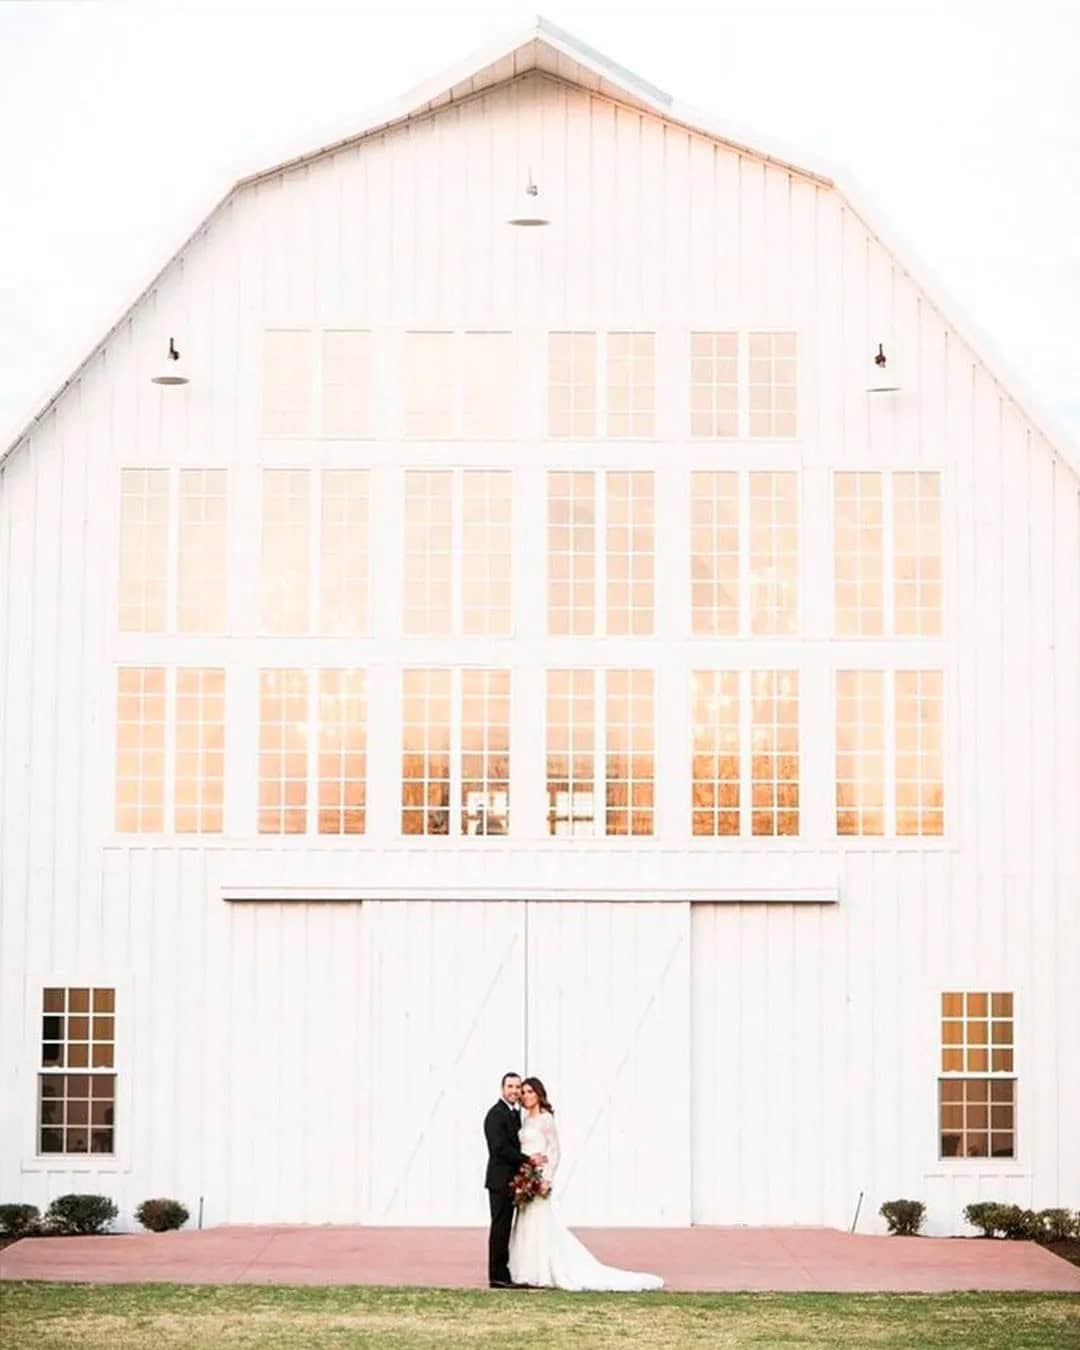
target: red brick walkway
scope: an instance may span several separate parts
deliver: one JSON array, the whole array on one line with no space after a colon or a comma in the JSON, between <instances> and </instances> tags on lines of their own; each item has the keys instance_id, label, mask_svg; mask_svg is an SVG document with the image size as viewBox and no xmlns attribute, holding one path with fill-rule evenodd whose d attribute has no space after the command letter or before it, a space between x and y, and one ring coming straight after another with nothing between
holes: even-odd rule
<instances>
[{"instance_id":1,"label":"red brick walkway","mask_svg":"<svg viewBox=\"0 0 1080 1350\"><path fill-rule=\"evenodd\" d=\"M662 1273L669 1289L685 1291L917 1291L1012 1290L1080 1292L1080 1270L1029 1242L855 1236L829 1229L693 1228L649 1230L579 1230L580 1236L605 1263ZM97 1282L412 1285L479 1288L484 1278L486 1233L478 1230L343 1227L245 1226L173 1233L23 1240L0 1252L0 1278Z\"/></svg>"}]
</instances>

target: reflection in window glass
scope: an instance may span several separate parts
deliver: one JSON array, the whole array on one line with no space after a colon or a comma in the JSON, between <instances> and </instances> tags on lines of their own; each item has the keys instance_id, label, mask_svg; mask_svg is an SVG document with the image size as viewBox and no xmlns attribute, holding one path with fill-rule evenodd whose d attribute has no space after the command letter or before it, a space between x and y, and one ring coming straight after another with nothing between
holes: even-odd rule
<instances>
[{"instance_id":1,"label":"reflection in window glass","mask_svg":"<svg viewBox=\"0 0 1080 1350\"><path fill-rule=\"evenodd\" d=\"M472 835L506 835L509 826L510 674L508 670L466 670L462 672L462 795L461 833Z\"/></svg>"},{"instance_id":2,"label":"reflection in window glass","mask_svg":"<svg viewBox=\"0 0 1080 1350\"><path fill-rule=\"evenodd\" d=\"M175 829L179 833L221 833L223 826L225 763L225 672L221 669L179 668L176 675Z\"/></svg>"},{"instance_id":3,"label":"reflection in window glass","mask_svg":"<svg viewBox=\"0 0 1080 1350\"><path fill-rule=\"evenodd\" d=\"M609 472L606 476L606 500L607 632L612 635L649 635L653 630L654 588L654 507L653 472Z\"/></svg>"},{"instance_id":4,"label":"reflection in window glass","mask_svg":"<svg viewBox=\"0 0 1080 1350\"><path fill-rule=\"evenodd\" d=\"M559 472L548 473L548 628L551 635L589 635L595 632L596 507L595 502L595 478L592 472Z\"/></svg>"},{"instance_id":5,"label":"reflection in window glass","mask_svg":"<svg viewBox=\"0 0 1080 1350\"><path fill-rule=\"evenodd\" d=\"M307 633L309 626L308 602L310 525L309 508L309 474L307 470L269 469L263 471L262 564L261 619L263 632L270 634Z\"/></svg>"},{"instance_id":6,"label":"reflection in window glass","mask_svg":"<svg viewBox=\"0 0 1080 1350\"><path fill-rule=\"evenodd\" d=\"M559 438L590 438L596 436L597 379L597 335L593 332L552 332L549 339L548 435Z\"/></svg>"},{"instance_id":7,"label":"reflection in window glass","mask_svg":"<svg viewBox=\"0 0 1080 1350\"><path fill-rule=\"evenodd\" d=\"M258 828L260 833L296 834L305 832L307 811L308 689L306 672L296 669L262 670L260 681L259 777Z\"/></svg>"},{"instance_id":8,"label":"reflection in window glass","mask_svg":"<svg viewBox=\"0 0 1080 1350\"><path fill-rule=\"evenodd\" d=\"M653 672L649 670L608 670L606 676L606 835L651 835L653 831L654 792L654 735Z\"/></svg>"},{"instance_id":9,"label":"reflection in window glass","mask_svg":"<svg viewBox=\"0 0 1080 1350\"><path fill-rule=\"evenodd\" d=\"M881 671L837 671L836 702L836 829L838 835L880 835L884 833L885 725L884 676Z\"/></svg>"},{"instance_id":10,"label":"reflection in window glass","mask_svg":"<svg viewBox=\"0 0 1080 1350\"><path fill-rule=\"evenodd\" d=\"M936 636L941 634L942 589L942 558L940 474L935 472L905 472L893 474L894 512L895 631L898 636L920 635Z\"/></svg>"},{"instance_id":11,"label":"reflection in window glass","mask_svg":"<svg viewBox=\"0 0 1080 1350\"><path fill-rule=\"evenodd\" d=\"M448 835L450 815L450 671L421 669L403 671L402 833L406 835Z\"/></svg>"},{"instance_id":12,"label":"reflection in window glass","mask_svg":"<svg viewBox=\"0 0 1080 1350\"><path fill-rule=\"evenodd\" d=\"M730 471L701 471L691 473L691 511L690 560L692 631L697 636L736 635L739 630L739 502L737 473Z\"/></svg>"},{"instance_id":13,"label":"reflection in window glass","mask_svg":"<svg viewBox=\"0 0 1080 1350\"><path fill-rule=\"evenodd\" d=\"M456 404L458 384L453 333L447 332L411 332L406 335L405 364L406 369L405 408L405 432L408 437L426 439L452 437L456 431Z\"/></svg>"},{"instance_id":14,"label":"reflection in window glass","mask_svg":"<svg viewBox=\"0 0 1080 1350\"><path fill-rule=\"evenodd\" d=\"M125 632L162 632L166 625L169 495L169 471L165 469L124 469L121 474L119 601L119 629Z\"/></svg>"},{"instance_id":15,"label":"reflection in window glass","mask_svg":"<svg viewBox=\"0 0 1080 1350\"><path fill-rule=\"evenodd\" d=\"M462 624L465 635L509 635L511 628L511 600L512 472L506 471L466 470L463 477Z\"/></svg>"},{"instance_id":16,"label":"reflection in window glass","mask_svg":"<svg viewBox=\"0 0 1080 1350\"><path fill-rule=\"evenodd\" d=\"M509 438L513 431L515 377L512 336L509 332L468 332L463 335L463 387L462 432L467 439Z\"/></svg>"},{"instance_id":17,"label":"reflection in window glass","mask_svg":"<svg viewBox=\"0 0 1080 1350\"><path fill-rule=\"evenodd\" d=\"M556 836L594 835L595 830L595 678L592 670L552 670L547 673L546 764L549 834Z\"/></svg>"},{"instance_id":18,"label":"reflection in window glass","mask_svg":"<svg viewBox=\"0 0 1080 1350\"><path fill-rule=\"evenodd\" d=\"M738 338L737 333L694 332L690 334L691 348L690 391L690 428L692 437L733 437L738 435Z\"/></svg>"},{"instance_id":19,"label":"reflection in window glass","mask_svg":"<svg viewBox=\"0 0 1080 1350\"><path fill-rule=\"evenodd\" d=\"M365 437L369 434L369 407L371 372L371 333L365 331L329 330L323 333L322 373L323 387L323 434L328 436Z\"/></svg>"},{"instance_id":20,"label":"reflection in window glass","mask_svg":"<svg viewBox=\"0 0 1080 1350\"><path fill-rule=\"evenodd\" d=\"M368 625L369 505L369 476L367 470L333 469L324 471L322 481L320 584L320 625L322 633L333 636L352 636L366 633Z\"/></svg>"},{"instance_id":21,"label":"reflection in window glass","mask_svg":"<svg viewBox=\"0 0 1080 1350\"><path fill-rule=\"evenodd\" d=\"M797 475L792 472L751 472L750 477L750 546L751 626L753 634L791 634L796 633L798 620L798 556Z\"/></svg>"},{"instance_id":22,"label":"reflection in window glass","mask_svg":"<svg viewBox=\"0 0 1080 1350\"><path fill-rule=\"evenodd\" d=\"M264 335L263 360L263 431L266 436L304 436L312 433L313 334L306 330L269 330Z\"/></svg>"},{"instance_id":23,"label":"reflection in window glass","mask_svg":"<svg viewBox=\"0 0 1080 1350\"><path fill-rule=\"evenodd\" d=\"M752 833L756 836L794 836L799 834L799 679L797 671L752 671L751 676L752 737L751 748Z\"/></svg>"},{"instance_id":24,"label":"reflection in window glass","mask_svg":"<svg viewBox=\"0 0 1080 1350\"><path fill-rule=\"evenodd\" d=\"M607 434L611 437L652 437L655 433L655 382L654 333L613 332L607 335Z\"/></svg>"},{"instance_id":25,"label":"reflection in window glass","mask_svg":"<svg viewBox=\"0 0 1080 1350\"><path fill-rule=\"evenodd\" d=\"M318 833L333 835L363 834L365 830L367 756L365 674L362 670L325 669L319 672L318 767Z\"/></svg>"},{"instance_id":26,"label":"reflection in window glass","mask_svg":"<svg viewBox=\"0 0 1080 1350\"><path fill-rule=\"evenodd\" d=\"M692 745L692 831L695 836L727 836L740 834L740 756L739 735L740 717L739 674L732 671L695 671L692 675L693 740Z\"/></svg>"},{"instance_id":27,"label":"reflection in window glass","mask_svg":"<svg viewBox=\"0 0 1080 1350\"><path fill-rule=\"evenodd\" d=\"M158 832L164 829L166 702L165 670L157 668L121 668L118 673L115 785L115 828L121 832Z\"/></svg>"},{"instance_id":28,"label":"reflection in window glass","mask_svg":"<svg viewBox=\"0 0 1080 1350\"><path fill-rule=\"evenodd\" d=\"M226 470L185 469L180 471L179 626L181 632L222 633L226 627L227 572Z\"/></svg>"},{"instance_id":29,"label":"reflection in window glass","mask_svg":"<svg viewBox=\"0 0 1080 1350\"><path fill-rule=\"evenodd\" d=\"M897 835L941 835L943 831L943 683L941 671L896 671L895 679L896 795Z\"/></svg>"},{"instance_id":30,"label":"reflection in window glass","mask_svg":"<svg viewBox=\"0 0 1080 1350\"><path fill-rule=\"evenodd\" d=\"M749 435L756 437L793 437L796 431L796 335L792 333L751 333L749 337Z\"/></svg>"},{"instance_id":31,"label":"reflection in window glass","mask_svg":"<svg viewBox=\"0 0 1080 1350\"><path fill-rule=\"evenodd\" d=\"M880 473L836 473L834 485L834 544L836 633L840 636L878 636L884 632L883 528L882 477Z\"/></svg>"},{"instance_id":32,"label":"reflection in window glass","mask_svg":"<svg viewBox=\"0 0 1080 1350\"><path fill-rule=\"evenodd\" d=\"M408 635L446 636L452 632L453 477L450 470L412 470L405 474L404 632Z\"/></svg>"}]
</instances>

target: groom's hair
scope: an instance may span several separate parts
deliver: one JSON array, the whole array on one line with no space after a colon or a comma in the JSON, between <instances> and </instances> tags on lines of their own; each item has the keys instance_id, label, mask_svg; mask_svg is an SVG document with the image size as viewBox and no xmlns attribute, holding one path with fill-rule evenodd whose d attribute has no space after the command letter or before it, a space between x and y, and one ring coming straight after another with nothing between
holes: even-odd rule
<instances>
[{"instance_id":1,"label":"groom's hair","mask_svg":"<svg viewBox=\"0 0 1080 1350\"><path fill-rule=\"evenodd\" d=\"M515 1078L520 1079L520 1074L511 1071L503 1074L501 1082L501 1086L504 1090L508 1079Z\"/></svg>"}]
</instances>

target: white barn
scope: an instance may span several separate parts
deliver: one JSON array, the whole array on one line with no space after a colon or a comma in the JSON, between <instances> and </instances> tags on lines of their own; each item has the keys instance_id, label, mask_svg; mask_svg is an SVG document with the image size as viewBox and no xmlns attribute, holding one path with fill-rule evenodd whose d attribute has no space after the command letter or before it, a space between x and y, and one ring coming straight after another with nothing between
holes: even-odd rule
<instances>
[{"instance_id":1,"label":"white barn","mask_svg":"<svg viewBox=\"0 0 1080 1350\"><path fill-rule=\"evenodd\" d=\"M883 1199L923 1198L931 1233L963 1231L962 1205L977 1198L1080 1205L1080 465L829 173L746 143L542 21L403 100L375 126L238 183L8 448L0 465L0 1200L38 1203L71 1189L111 1194L126 1226L147 1195L173 1195L220 1223L474 1224L486 1221L480 1120L505 1068L542 1075L560 1114L568 1218L597 1225L822 1224L877 1229Z\"/></svg>"}]
</instances>

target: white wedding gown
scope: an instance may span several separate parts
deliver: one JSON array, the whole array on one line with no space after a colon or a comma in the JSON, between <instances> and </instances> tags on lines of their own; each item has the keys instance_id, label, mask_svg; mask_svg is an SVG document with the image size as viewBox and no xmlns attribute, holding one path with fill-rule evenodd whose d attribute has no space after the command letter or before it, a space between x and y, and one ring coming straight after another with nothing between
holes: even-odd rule
<instances>
[{"instance_id":1,"label":"white wedding gown","mask_svg":"<svg viewBox=\"0 0 1080 1350\"><path fill-rule=\"evenodd\" d=\"M552 1197L538 1197L516 1211L510 1244L509 1263L511 1278L518 1283L576 1291L613 1291L626 1292L656 1290L664 1287L661 1276L629 1271L602 1265L560 1220L554 1186L559 1160L559 1142L553 1116L545 1112L534 1116L524 1115L520 1133L520 1149L526 1155L543 1154L548 1160L543 1169L545 1178L553 1183Z\"/></svg>"}]
</instances>

